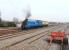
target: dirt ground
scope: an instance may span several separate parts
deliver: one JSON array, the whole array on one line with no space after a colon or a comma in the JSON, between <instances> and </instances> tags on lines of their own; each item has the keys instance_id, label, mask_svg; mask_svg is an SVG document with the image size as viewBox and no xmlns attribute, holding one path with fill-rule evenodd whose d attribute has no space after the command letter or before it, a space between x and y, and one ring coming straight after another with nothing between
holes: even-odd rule
<instances>
[{"instance_id":1,"label":"dirt ground","mask_svg":"<svg viewBox=\"0 0 69 50\"><path fill-rule=\"evenodd\" d=\"M51 32L54 32L55 30L57 33L58 31L65 32L65 34L69 34L68 32L69 32L69 27L68 27L68 24L59 24L59 25L55 25L50 27L49 26L41 29L38 29L37 31L35 31L33 33L31 33L28 31L28 33L30 33L30 34L26 34L27 32L24 32L25 34L22 35L20 35L16 37L13 37L13 38L8 38L8 39L5 39L0 41L0 48L1 48L1 50L61 50L61 45L60 44L56 44L56 43L51 43L51 45L49 45L49 43L46 41L47 38L50 38L50 36L49 35L51 34ZM64 50L68 50L69 46L68 44L66 47L64 47ZM69 36L67 35L68 38L68 42L69 42ZM23 33L22 31L21 33ZM32 32L32 31L31 31Z\"/></svg>"}]
</instances>

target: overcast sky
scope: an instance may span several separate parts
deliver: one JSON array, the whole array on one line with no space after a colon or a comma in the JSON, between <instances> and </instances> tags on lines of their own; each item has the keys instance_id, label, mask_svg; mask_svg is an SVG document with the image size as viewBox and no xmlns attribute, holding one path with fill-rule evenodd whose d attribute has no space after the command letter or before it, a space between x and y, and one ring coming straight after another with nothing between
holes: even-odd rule
<instances>
[{"instance_id":1,"label":"overcast sky","mask_svg":"<svg viewBox=\"0 0 69 50\"><path fill-rule=\"evenodd\" d=\"M69 22L69 0L0 0L0 4L1 18L4 20L10 20L10 21L14 18L12 17L16 17L20 20L23 20L25 17L24 9L25 10L30 8L32 17L30 18L34 19L38 19L51 21L62 22Z\"/></svg>"}]
</instances>

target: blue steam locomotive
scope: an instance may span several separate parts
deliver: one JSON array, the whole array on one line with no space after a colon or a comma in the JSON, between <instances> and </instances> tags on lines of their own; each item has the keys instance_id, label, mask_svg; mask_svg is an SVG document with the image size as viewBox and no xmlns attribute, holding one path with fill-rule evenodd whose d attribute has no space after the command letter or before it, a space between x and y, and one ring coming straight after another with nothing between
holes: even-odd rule
<instances>
[{"instance_id":1,"label":"blue steam locomotive","mask_svg":"<svg viewBox=\"0 0 69 50\"><path fill-rule=\"evenodd\" d=\"M47 24L44 25L43 22L44 21L39 20L35 20L27 19L25 20L24 20L21 26L22 31L24 29L36 28L40 27L49 25Z\"/></svg>"},{"instance_id":2,"label":"blue steam locomotive","mask_svg":"<svg viewBox=\"0 0 69 50\"><path fill-rule=\"evenodd\" d=\"M27 19L30 17L30 13L28 12L26 17L24 21L22 22L21 27L22 30L26 29L30 28L28 29L32 28L36 28L44 26L47 26L48 24L42 22L44 21L39 20L35 20Z\"/></svg>"}]
</instances>

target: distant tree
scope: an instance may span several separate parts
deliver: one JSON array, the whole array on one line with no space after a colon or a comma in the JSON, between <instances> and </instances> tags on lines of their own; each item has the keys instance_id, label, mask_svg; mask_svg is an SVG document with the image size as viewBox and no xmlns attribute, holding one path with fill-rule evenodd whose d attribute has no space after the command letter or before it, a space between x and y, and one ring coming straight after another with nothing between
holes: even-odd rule
<instances>
[{"instance_id":1,"label":"distant tree","mask_svg":"<svg viewBox=\"0 0 69 50\"><path fill-rule=\"evenodd\" d=\"M7 22L6 24L8 25L5 27L15 27L16 26L14 22Z\"/></svg>"}]
</instances>

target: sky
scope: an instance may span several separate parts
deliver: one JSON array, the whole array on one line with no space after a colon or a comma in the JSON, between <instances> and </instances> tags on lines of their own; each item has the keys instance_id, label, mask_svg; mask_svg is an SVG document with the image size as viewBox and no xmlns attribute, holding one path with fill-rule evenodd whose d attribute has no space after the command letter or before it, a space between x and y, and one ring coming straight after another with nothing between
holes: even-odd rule
<instances>
[{"instance_id":1,"label":"sky","mask_svg":"<svg viewBox=\"0 0 69 50\"><path fill-rule=\"evenodd\" d=\"M12 21L13 19L13 17L17 17L19 20L23 20L24 19L26 15L25 12L26 10L30 10L31 11L31 15L30 19L37 19L49 21L62 22L69 22L69 0L0 0L0 7L1 17L3 20L7 20Z\"/></svg>"}]
</instances>

